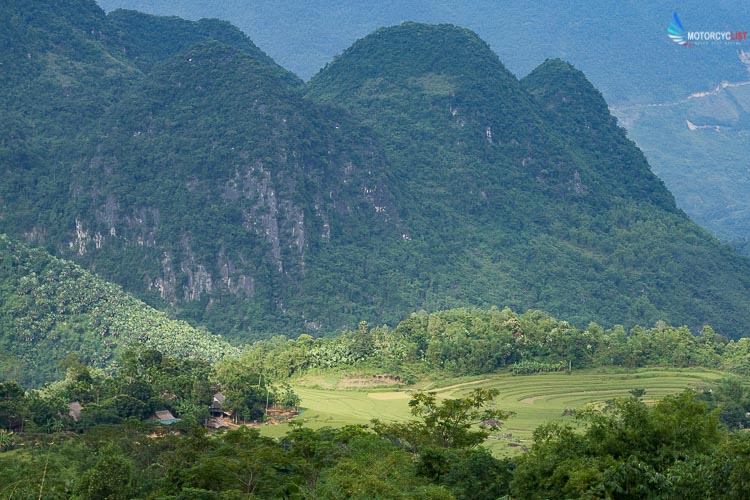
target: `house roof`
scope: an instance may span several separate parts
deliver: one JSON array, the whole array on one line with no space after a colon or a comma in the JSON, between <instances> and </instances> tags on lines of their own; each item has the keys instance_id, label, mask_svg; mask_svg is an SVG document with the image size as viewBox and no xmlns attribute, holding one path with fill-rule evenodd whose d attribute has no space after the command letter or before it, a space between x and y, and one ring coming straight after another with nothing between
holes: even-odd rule
<instances>
[{"instance_id":1,"label":"house roof","mask_svg":"<svg viewBox=\"0 0 750 500\"><path fill-rule=\"evenodd\" d=\"M210 419L207 424L208 427L216 429L225 428L229 428L228 424L220 420L216 419Z\"/></svg>"},{"instance_id":2,"label":"house roof","mask_svg":"<svg viewBox=\"0 0 750 500\"><path fill-rule=\"evenodd\" d=\"M222 404L225 402L226 398L221 392L218 392L213 395L213 397L214 401L219 403Z\"/></svg>"},{"instance_id":3,"label":"house roof","mask_svg":"<svg viewBox=\"0 0 750 500\"><path fill-rule=\"evenodd\" d=\"M167 410L155 411L156 417L161 424L168 425L180 421L180 419L176 418L172 415L170 411Z\"/></svg>"},{"instance_id":4,"label":"house roof","mask_svg":"<svg viewBox=\"0 0 750 500\"><path fill-rule=\"evenodd\" d=\"M161 411L156 411L155 413L158 419L161 420L170 420L175 418L171 413L169 410L163 410Z\"/></svg>"}]
</instances>

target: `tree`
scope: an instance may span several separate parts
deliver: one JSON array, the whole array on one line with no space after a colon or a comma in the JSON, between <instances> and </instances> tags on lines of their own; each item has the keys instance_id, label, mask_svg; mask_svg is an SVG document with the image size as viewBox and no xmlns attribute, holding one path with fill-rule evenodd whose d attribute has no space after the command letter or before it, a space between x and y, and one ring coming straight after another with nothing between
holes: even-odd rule
<instances>
[{"instance_id":1,"label":"tree","mask_svg":"<svg viewBox=\"0 0 750 500\"><path fill-rule=\"evenodd\" d=\"M185 482L181 485L207 490L222 491L227 498L246 498L254 496L262 498L279 498L285 496L286 480L278 471L289 467L281 449L274 440L260 436L258 429L241 428L225 433L218 440L216 448L204 450L196 457L195 463L185 470L182 475Z\"/></svg>"},{"instance_id":2,"label":"tree","mask_svg":"<svg viewBox=\"0 0 750 500\"><path fill-rule=\"evenodd\" d=\"M421 452L417 462L417 473L434 483L448 488L457 498L485 499L492 500L502 497L510 493L510 481L512 477L512 462L508 459L498 460L486 449L482 447L470 449L430 448Z\"/></svg>"},{"instance_id":3,"label":"tree","mask_svg":"<svg viewBox=\"0 0 750 500\"><path fill-rule=\"evenodd\" d=\"M226 397L225 407L232 409L235 416L244 420L259 419L264 416L265 408L269 398L267 377L260 374L251 372L240 367L236 370L227 369L218 374L222 392Z\"/></svg>"},{"instance_id":4,"label":"tree","mask_svg":"<svg viewBox=\"0 0 750 500\"><path fill-rule=\"evenodd\" d=\"M343 451L343 455L322 472L315 489L309 492L309 497L316 498L392 499L420 498L445 499L454 498L447 489L430 483L430 478L418 475L415 469L412 457L408 452L372 434L368 434L354 437Z\"/></svg>"},{"instance_id":5,"label":"tree","mask_svg":"<svg viewBox=\"0 0 750 500\"><path fill-rule=\"evenodd\" d=\"M43 429L49 432L60 430L61 426L64 427L64 422L68 417L69 408L61 399L54 397L43 397L37 392L32 392L27 398L30 420L37 429Z\"/></svg>"},{"instance_id":6,"label":"tree","mask_svg":"<svg viewBox=\"0 0 750 500\"><path fill-rule=\"evenodd\" d=\"M646 391L646 389L642 388L634 388L629 391L628 391L634 398L639 399L645 395Z\"/></svg>"},{"instance_id":7,"label":"tree","mask_svg":"<svg viewBox=\"0 0 750 500\"><path fill-rule=\"evenodd\" d=\"M301 399L298 394L295 393L293 389L288 383L285 382L281 384L279 392L274 395L274 399L277 404L283 408L288 410L291 409L296 409L301 404Z\"/></svg>"},{"instance_id":8,"label":"tree","mask_svg":"<svg viewBox=\"0 0 750 500\"><path fill-rule=\"evenodd\" d=\"M78 486L78 492L84 499L106 499L110 500L131 498L135 479L133 463L127 457L110 446L100 451L100 456L95 465L81 476Z\"/></svg>"},{"instance_id":9,"label":"tree","mask_svg":"<svg viewBox=\"0 0 750 500\"><path fill-rule=\"evenodd\" d=\"M476 389L467 397L456 399L448 399L438 404L436 393L417 392L409 402L411 412L418 420L402 423L386 424L373 419L374 429L377 434L398 442L407 449L416 452L426 447L451 448L473 448L485 440L489 434L488 429L495 429L501 425L503 420L511 416L513 412L493 408L489 405L499 393L496 389Z\"/></svg>"},{"instance_id":10,"label":"tree","mask_svg":"<svg viewBox=\"0 0 750 500\"><path fill-rule=\"evenodd\" d=\"M581 411L577 417L587 426L582 434L570 425L546 424L535 430L533 449L518 459L510 489L514 496L530 498L638 498L671 497L672 489L677 483L682 491L693 491L690 497L704 498L690 481L701 476L702 459L716 451L723 440L716 413L708 411L706 404L698 400L695 393L687 391L678 395L666 397L652 408L636 397L615 400L603 411ZM685 498L674 494L674 498Z\"/></svg>"},{"instance_id":11,"label":"tree","mask_svg":"<svg viewBox=\"0 0 750 500\"><path fill-rule=\"evenodd\" d=\"M13 431L8 431L4 429L0 429L0 451L6 451L12 449L15 444L16 437Z\"/></svg>"},{"instance_id":12,"label":"tree","mask_svg":"<svg viewBox=\"0 0 750 500\"><path fill-rule=\"evenodd\" d=\"M27 402L25 396L25 392L21 386L15 382L0 382L0 428L10 430L21 430L23 426L23 422L27 415Z\"/></svg>"},{"instance_id":13,"label":"tree","mask_svg":"<svg viewBox=\"0 0 750 500\"><path fill-rule=\"evenodd\" d=\"M292 421L290 424L292 428L281 441L282 445L288 452L295 464L295 470L300 479L300 488L310 491L316 491L317 483L322 471L333 466L337 461L344 450L342 444L348 441L350 435L360 435L366 432L360 427L347 427L338 430L327 427L317 430L302 427L301 423Z\"/></svg>"}]
</instances>

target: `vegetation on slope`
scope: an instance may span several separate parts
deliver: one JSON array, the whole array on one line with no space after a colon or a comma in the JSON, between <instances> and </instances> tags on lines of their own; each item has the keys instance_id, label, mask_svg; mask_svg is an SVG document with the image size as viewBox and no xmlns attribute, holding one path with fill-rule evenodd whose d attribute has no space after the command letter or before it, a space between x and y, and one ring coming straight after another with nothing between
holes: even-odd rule
<instances>
[{"instance_id":1,"label":"vegetation on slope","mask_svg":"<svg viewBox=\"0 0 750 500\"><path fill-rule=\"evenodd\" d=\"M178 15L191 19L220 17L237 25L282 64L307 80L356 40L383 26L391 26L407 20L429 23L453 23L476 31L516 76L526 75L547 58L561 57L583 70L606 98L632 138L645 153L656 174L663 179L683 210L695 221L724 242L747 238L750 233L750 212L746 194L750 181L745 160L750 152L747 141L748 62L742 51L747 49L747 41L701 45L700 57L667 39L666 29L673 13L665 4L647 2L593 5L580 0L560 5L481 1L442 3L419 1L370 5L323 1L287 1L282 7L272 2L256 2L253 9L247 9L241 0L191 1L98 0L105 10L123 7L161 15ZM749 25L750 17L739 0L681 5L677 12L687 30L710 26ZM545 36L533 27L543 27ZM699 129L689 127L688 120Z\"/></svg>"},{"instance_id":2,"label":"vegetation on slope","mask_svg":"<svg viewBox=\"0 0 750 500\"><path fill-rule=\"evenodd\" d=\"M80 263L155 306L242 341L283 333L325 335L361 321L394 324L411 311L468 306L545 310L581 327L592 321L629 327L661 320L698 330L707 322L723 335L736 336L750 327L750 264L722 247L675 208L672 198L610 116L600 95L579 72L560 62L548 62L520 83L476 34L461 28L410 23L379 31L355 44L304 87L232 27L222 22L191 22L120 12L105 16L88 1L59 7L45 2L30 10L20 1L6 6L12 39L29 40L27 57L9 57L1 102L9 117L0 147L0 231ZM67 39L75 39L76 51L67 50Z\"/></svg>"},{"instance_id":3,"label":"vegetation on slope","mask_svg":"<svg viewBox=\"0 0 750 500\"><path fill-rule=\"evenodd\" d=\"M373 126L387 152L389 167L402 182L398 197L409 236L430 248L419 264L432 270L423 306L432 310L458 304L483 305L501 304L522 310L535 307L561 316L580 326L594 320L610 325L652 324L659 319L698 328L708 322L730 337L747 328L734 321L748 314L740 296L749 289L747 261L733 254L677 210L671 195L651 172L643 156L612 118L602 97L578 70L561 61L548 61L519 83L475 35L458 27L409 24L382 29L360 41L315 76L307 86L308 96L321 102L337 102ZM732 311L728 317L712 316L711 310ZM720 297L722 304L715 309L705 301Z\"/></svg>"},{"instance_id":4,"label":"vegetation on slope","mask_svg":"<svg viewBox=\"0 0 750 500\"><path fill-rule=\"evenodd\" d=\"M341 112L302 100L295 91L301 84L226 23L210 22L193 23L122 12L97 19L100 36L87 42L95 56L80 50L71 65L84 71L100 57L127 66L134 81L113 84L92 74L91 99L104 92L110 108L89 112L87 121L60 138L33 131L36 122L64 119L54 112L61 89L54 86L22 97L27 101L7 102L22 107L28 122L11 120L12 128L0 149L5 181L0 189L0 221L4 229L18 237L78 261L155 305L173 310L214 330L248 338L275 331L292 331L306 325L316 330L344 323L339 312L332 314L318 297L322 289L335 290L353 270L366 268L366 255L359 251L342 260L352 240L358 246L384 233L384 219L389 218L393 237L398 231L396 209L384 215L375 209L393 206L384 186L380 154L360 126ZM38 47L34 55L45 72L50 67L44 61L61 48L58 43ZM336 244L332 262L314 257L317 249L333 239ZM47 28L63 39L71 31L89 40L78 28L62 23ZM18 28L26 38L32 37L37 22L33 16ZM361 302L345 289L333 303ZM15 70L21 58L7 61Z\"/></svg>"},{"instance_id":5,"label":"vegetation on slope","mask_svg":"<svg viewBox=\"0 0 750 500\"><path fill-rule=\"evenodd\" d=\"M111 369L117 366L119 356L124 350L137 346L152 348L171 356L214 361L237 351L221 338L183 322L170 319L165 313L157 311L122 291L120 287L103 281L75 264L53 257L41 250L33 250L0 234L0 331L4 332L0 339L0 379L17 381L25 386L34 386L59 378L62 368L59 363L70 353L74 353L90 366Z\"/></svg>"}]
</instances>

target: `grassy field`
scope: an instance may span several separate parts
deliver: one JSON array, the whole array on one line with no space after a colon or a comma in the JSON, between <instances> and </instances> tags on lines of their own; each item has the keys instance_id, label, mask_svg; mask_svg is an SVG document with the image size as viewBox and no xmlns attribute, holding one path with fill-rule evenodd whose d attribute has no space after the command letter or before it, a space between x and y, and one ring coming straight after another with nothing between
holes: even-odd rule
<instances>
[{"instance_id":1,"label":"grassy field","mask_svg":"<svg viewBox=\"0 0 750 500\"><path fill-rule=\"evenodd\" d=\"M337 427L349 424L368 424L373 417L385 421L404 420L410 418L408 403L412 391L419 390L435 391L442 398L458 398L479 387L499 389L500 394L496 401L498 407L515 412L515 416L507 420L500 432L502 438L489 440L487 446L495 452L501 454L518 449L517 445L528 445L534 429L544 422L573 419L562 415L565 409L576 409L590 403L597 403L618 397L627 397L633 387L647 390L643 400L652 401L688 388L700 389L727 375L720 372L701 369L646 369L620 373L601 373L593 371L582 371L569 374L563 372L520 376L504 374L491 375L479 378L445 381L441 384L423 382L407 389L382 389L367 387L341 389L341 380L331 375L312 380L301 379L295 386L295 391L301 396L303 412L298 418L311 428L327 426ZM288 429L287 425L263 426L262 433L271 436L282 436ZM352 387L348 382L344 387Z\"/></svg>"}]
</instances>

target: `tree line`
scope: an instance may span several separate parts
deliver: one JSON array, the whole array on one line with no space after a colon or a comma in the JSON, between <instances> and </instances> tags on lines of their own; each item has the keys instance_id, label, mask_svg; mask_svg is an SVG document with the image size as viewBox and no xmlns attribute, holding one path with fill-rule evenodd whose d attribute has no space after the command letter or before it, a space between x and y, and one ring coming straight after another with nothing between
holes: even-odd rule
<instances>
[{"instance_id":1,"label":"tree line","mask_svg":"<svg viewBox=\"0 0 750 500\"><path fill-rule=\"evenodd\" d=\"M338 337L317 339L305 333L292 340L281 336L256 342L246 347L238 357L225 361L265 371L280 379L314 370L355 367L399 374L407 384L421 374L438 371L450 376L477 375L507 370L517 374L559 370L610 367L635 368L647 366L689 367L698 366L720 369L740 375L750 375L750 339L728 340L706 325L695 335L686 327L676 327L659 322L652 327L637 326L628 331L619 325L607 330L593 322L583 330L535 309L519 315L508 308L500 310L494 307L490 309L459 308L430 313L422 311L413 313L394 327L384 326L371 327L362 321L357 329L344 331Z\"/></svg>"}]
</instances>

